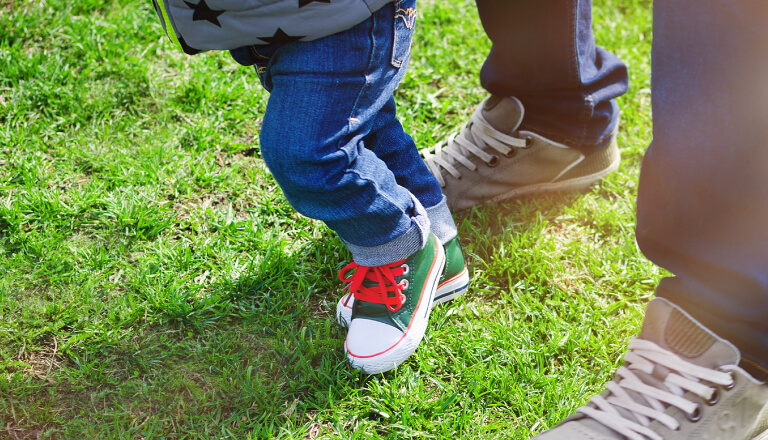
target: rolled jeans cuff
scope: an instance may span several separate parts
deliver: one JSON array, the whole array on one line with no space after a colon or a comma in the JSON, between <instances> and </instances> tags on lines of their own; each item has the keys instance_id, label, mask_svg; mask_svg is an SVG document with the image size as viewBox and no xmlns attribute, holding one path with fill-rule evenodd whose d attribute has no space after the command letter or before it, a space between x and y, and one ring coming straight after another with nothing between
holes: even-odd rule
<instances>
[{"instance_id":1,"label":"rolled jeans cuff","mask_svg":"<svg viewBox=\"0 0 768 440\"><path fill-rule=\"evenodd\" d=\"M369 247L354 245L342 239L352 254L353 260L360 266L373 267L388 264L407 258L423 248L430 233L430 219L427 211L416 198L412 196L415 215L411 217L411 226L405 233L381 245Z\"/></svg>"},{"instance_id":2,"label":"rolled jeans cuff","mask_svg":"<svg viewBox=\"0 0 768 440\"><path fill-rule=\"evenodd\" d=\"M435 234L440 243L444 245L457 236L457 227L448 206L446 197L444 194L441 201L438 204L425 209L431 225L431 232Z\"/></svg>"}]
</instances>

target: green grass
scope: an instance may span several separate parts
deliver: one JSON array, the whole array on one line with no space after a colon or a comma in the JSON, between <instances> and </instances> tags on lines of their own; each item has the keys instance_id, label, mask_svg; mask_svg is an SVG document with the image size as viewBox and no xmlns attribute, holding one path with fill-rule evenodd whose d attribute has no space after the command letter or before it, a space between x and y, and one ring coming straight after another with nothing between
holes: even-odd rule
<instances>
[{"instance_id":1,"label":"green grass","mask_svg":"<svg viewBox=\"0 0 768 440\"><path fill-rule=\"evenodd\" d=\"M220 53L188 57L173 52L146 0L0 0L0 439L36 439L477 438L524 439L556 423L600 389L618 364L627 342L639 329L642 311L662 273L641 256L634 242L634 204L639 163L650 138L650 3L633 0L600 0L594 9L596 40L629 64L632 88L622 99L622 168L588 193L538 196L489 206L456 216L474 280L468 296L435 311L426 338L415 355L398 369L374 378L349 369L342 352L343 332L333 319L340 287L335 274L351 258L337 237L321 223L298 216L289 206L260 160L257 135L267 98L254 74ZM397 93L402 122L424 148L458 128L484 95L476 76L489 48L472 1L453 3L423 0L410 71Z\"/></svg>"}]
</instances>

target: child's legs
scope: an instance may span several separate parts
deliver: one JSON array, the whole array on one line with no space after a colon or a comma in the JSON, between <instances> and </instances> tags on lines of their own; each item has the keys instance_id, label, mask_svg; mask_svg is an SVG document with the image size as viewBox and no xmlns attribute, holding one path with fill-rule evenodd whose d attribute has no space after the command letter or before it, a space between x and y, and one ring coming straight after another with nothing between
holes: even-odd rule
<instances>
[{"instance_id":1,"label":"child's legs","mask_svg":"<svg viewBox=\"0 0 768 440\"><path fill-rule=\"evenodd\" d=\"M444 245L457 235L457 229L439 184L424 163L411 136L405 132L400 122L396 116L396 103L391 97L375 118L373 128L365 141L368 148L372 149L375 154L386 163L387 167L393 172L397 183L410 191L426 209L431 223L431 229Z\"/></svg>"},{"instance_id":2,"label":"child's legs","mask_svg":"<svg viewBox=\"0 0 768 440\"><path fill-rule=\"evenodd\" d=\"M261 74L265 86L271 93L261 132L261 149L263 157L291 204L302 214L322 220L346 242L359 265L376 266L404 258L422 247L430 230L424 209L408 190L399 185L387 165L366 146L366 139L373 128L376 117L388 101L404 70L402 63L407 58L411 28L398 23L410 23L396 17L396 9L401 9L407 1L395 7L391 4L383 8L365 22L349 30L316 41L286 44L270 53L271 59Z\"/></svg>"}]
</instances>

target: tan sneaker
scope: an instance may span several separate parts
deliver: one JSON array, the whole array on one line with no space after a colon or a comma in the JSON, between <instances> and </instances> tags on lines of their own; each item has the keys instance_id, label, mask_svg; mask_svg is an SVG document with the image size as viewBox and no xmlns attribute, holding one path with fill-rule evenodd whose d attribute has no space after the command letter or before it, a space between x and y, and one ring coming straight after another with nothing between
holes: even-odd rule
<instances>
[{"instance_id":1,"label":"tan sneaker","mask_svg":"<svg viewBox=\"0 0 768 440\"><path fill-rule=\"evenodd\" d=\"M623 365L601 394L594 396L589 403L554 428L535 437L541 440L768 440L768 385L755 379L738 366L740 355L736 348L704 327L678 307L664 299L656 298L648 306L642 331L639 337L631 341Z\"/></svg>"},{"instance_id":2,"label":"tan sneaker","mask_svg":"<svg viewBox=\"0 0 768 440\"><path fill-rule=\"evenodd\" d=\"M517 98L491 96L482 102L468 122L461 130L436 146L422 152L424 161L443 189L450 207L455 210L467 209L490 201L499 200L545 191L567 191L584 189L616 170L621 162L615 136L607 147L587 156L576 149L555 142L535 133L527 131L517 131L525 113L522 104Z\"/></svg>"}]
</instances>

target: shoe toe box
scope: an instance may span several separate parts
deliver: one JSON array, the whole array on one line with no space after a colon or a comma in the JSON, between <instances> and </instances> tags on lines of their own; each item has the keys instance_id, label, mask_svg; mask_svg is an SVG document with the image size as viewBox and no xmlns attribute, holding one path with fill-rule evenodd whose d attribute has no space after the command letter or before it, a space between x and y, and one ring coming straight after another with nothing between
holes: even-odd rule
<instances>
[{"instance_id":1,"label":"shoe toe box","mask_svg":"<svg viewBox=\"0 0 768 440\"><path fill-rule=\"evenodd\" d=\"M385 354L394 347L403 339L404 333L399 329L391 325L381 322L369 319L359 319L353 319L350 325L345 345L347 353L350 357L363 359L377 357Z\"/></svg>"}]
</instances>

